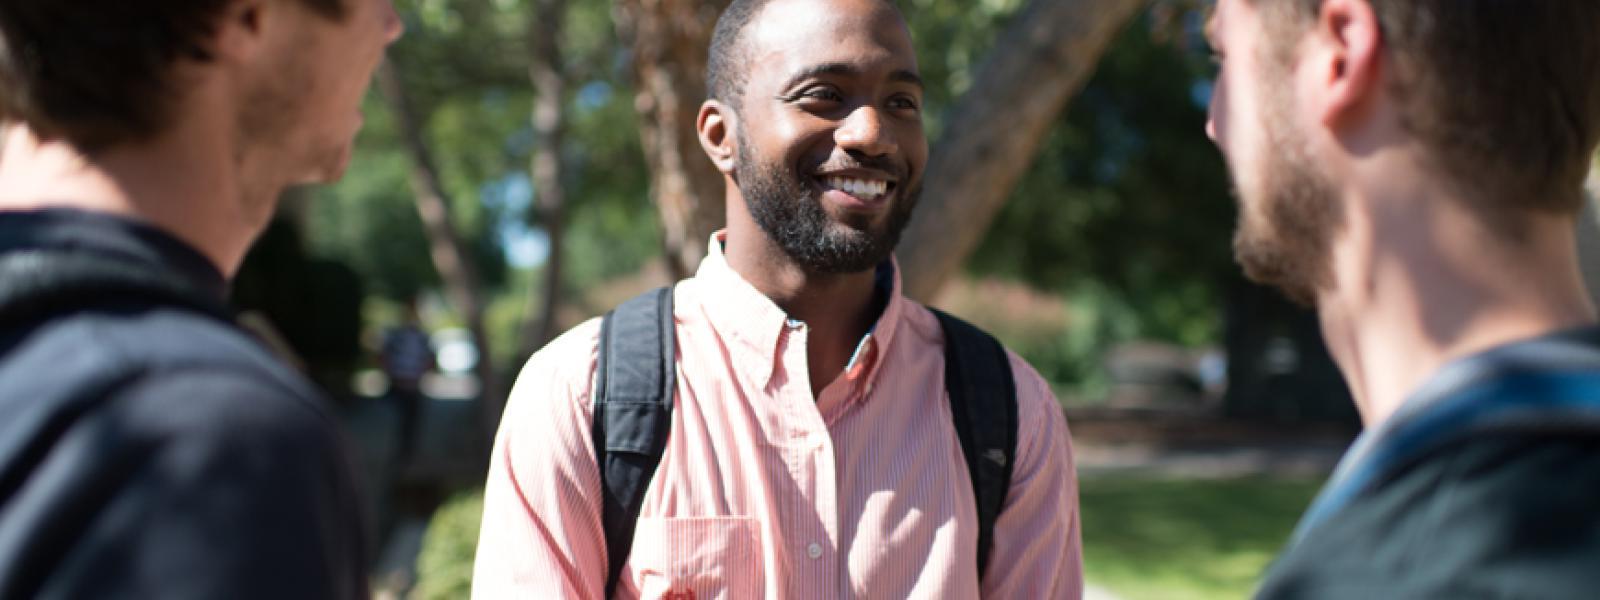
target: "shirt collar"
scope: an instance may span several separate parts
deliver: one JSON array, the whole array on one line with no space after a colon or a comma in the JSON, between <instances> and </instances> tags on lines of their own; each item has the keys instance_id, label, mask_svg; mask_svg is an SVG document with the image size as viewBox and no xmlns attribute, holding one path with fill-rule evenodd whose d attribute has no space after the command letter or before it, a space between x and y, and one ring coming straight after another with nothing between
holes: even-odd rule
<instances>
[{"instance_id":1,"label":"shirt collar","mask_svg":"<svg viewBox=\"0 0 1600 600\"><path fill-rule=\"evenodd\" d=\"M754 382L767 387L776 373L779 359L779 345L791 320L785 312L729 266L722 250L726 232L720 230L710 238L707 254L693 279L702 289L702 304L708 319L721 336L743 346L746 352L731 352L735 366ZM895 333L907 300L902 294L902 285L896 261L892 257L877 267L878 304L882 307L879 317L860 342L844 376L857 383L872 381Z\"/></svg>"},{"instance_id":2,"label":"shirt collar","mask_svg":"<svg viewBox=\"0 0 1600 600\"><path fill-rule=\"evenodd\" d=\"M226 298L227 283L220 271L198 251L172 236L152 226L115 215L71 209L46 209L34 211L0 212L0 253L38 251L45 250L92 253L116 259L141 263L177 273L198 290L219 300Z\"/></svg>"}]
</instances>

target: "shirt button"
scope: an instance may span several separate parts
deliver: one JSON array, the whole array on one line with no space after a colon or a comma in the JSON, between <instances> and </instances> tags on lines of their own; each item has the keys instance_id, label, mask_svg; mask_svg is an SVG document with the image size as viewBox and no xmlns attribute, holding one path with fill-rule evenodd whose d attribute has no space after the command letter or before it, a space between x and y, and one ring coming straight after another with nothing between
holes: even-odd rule
<instances>
[{"instance_id":1,"label":"shirt button","mask_svg":"<svg viewBox=\"0 0 1600 600\"><path fill-rule=\"evenodd\" d=\"M820 558L823 552L822 547L816 543L812 543L807 548L807 554L812 559L816 559Z\"/></svg>"}]
</instances>

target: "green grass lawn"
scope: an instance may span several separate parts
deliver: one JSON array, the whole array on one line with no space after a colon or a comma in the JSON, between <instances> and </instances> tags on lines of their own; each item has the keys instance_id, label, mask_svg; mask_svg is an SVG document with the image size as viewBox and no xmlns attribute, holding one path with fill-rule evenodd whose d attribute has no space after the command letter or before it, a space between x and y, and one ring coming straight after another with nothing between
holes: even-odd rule
<instances>
[{"instance_id":1,"label":"green grass lawn","mask_svg":"<svg viewBox=\"0 0 1600 600\"><path fill-rule=\"evenodd\" d=\"M1173 600L1247 597L1263 570L1277 552L1320 485L1320 480L1278 479L1182 480L1127 476L1098 476L1081 480L1080 493L1087 578L1127 600ZM470 587L471 567L482 504L480 493L460 495L440 509L429 529L418 564L419 583L412 597L422 599L465 598Z\"/></svg>"},{"instance_id":2,"label":"green grass lawn","mask_svg":"<svg viewBox=\"0 0 1600 600\"><path fill-rule=\"evenodd\" d=\"M1284 544L1298 518L1321 485L1321 480L1256 478L1217 480L1166 479L1115 475L1082 479L1080 493L1086 575L1089 580L1127 600L1174 600L1249 597L1263 571Z\"/></svg>"}]
</instances>

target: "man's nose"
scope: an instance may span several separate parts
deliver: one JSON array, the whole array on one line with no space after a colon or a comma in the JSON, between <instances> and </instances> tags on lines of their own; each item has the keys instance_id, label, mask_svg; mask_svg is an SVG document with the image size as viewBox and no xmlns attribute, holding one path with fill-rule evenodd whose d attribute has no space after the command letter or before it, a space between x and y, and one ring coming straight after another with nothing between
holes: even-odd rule
<instances>
[{"instance_id":1,"label":"man's nose","mask_svg":"<svg viewBox=\"0 0 1600 600\"><path fill-rule=\"evenodd\" d=\"M894 154L899 150L893 135L883 123L883 116L880 110L871 106L862 106L852 112L835 133L836 143L842 149L861 153L870 156L884 156Z\"/></svg>"}]
</instances>

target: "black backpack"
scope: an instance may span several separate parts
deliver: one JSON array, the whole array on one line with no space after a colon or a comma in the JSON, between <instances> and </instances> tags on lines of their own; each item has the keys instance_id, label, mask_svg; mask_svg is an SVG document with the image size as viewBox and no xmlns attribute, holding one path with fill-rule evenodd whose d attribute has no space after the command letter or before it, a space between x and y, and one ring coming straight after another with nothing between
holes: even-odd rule
<instances>
[{"instance_id":1,"label":"black backpack","mask_svg":"<svg viewBox=\"0 0 1600 600\"><path fill-rule=\"evenodd\" d=\"M613 596L629 553L644 494L666 448L676 387L674 363L676 350L672 287L664 287L629 300L602 319L594 400L592 437L602 483L603 520L609 565L605 597ZM1015 384L1007 355L997 340L968 323L934 309L945 335L946 383L954 421L972 481L979 518L977 567L981 579L993 544L993 526L1003 506L1011 477L1017 440L1018 420Z\"/></svg>"}]
</instances>

